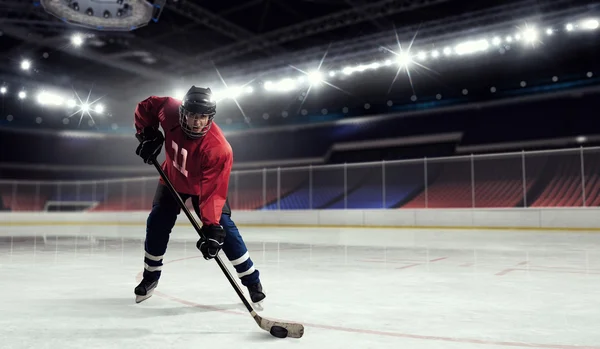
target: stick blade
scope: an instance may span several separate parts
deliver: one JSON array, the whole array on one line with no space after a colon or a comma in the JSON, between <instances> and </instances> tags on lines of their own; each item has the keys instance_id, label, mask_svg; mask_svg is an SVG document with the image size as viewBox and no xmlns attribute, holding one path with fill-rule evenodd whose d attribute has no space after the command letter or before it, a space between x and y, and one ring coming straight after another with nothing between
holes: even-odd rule
<instances>
[{"instance_id":1,"label":"stick blade","mask_svg":"<svg viewBox=\"0 0 600 349\"><path fill-rule=\"evenodd\" d=\"M275 321L264 318L256 314L254 318L258 325L265 331L269 332L273 326L278 326L287 329L288 333L287 337L296 338L301 338L304 333L304 326L298 323L284 322Z\"/></svg>"}]
</instances>

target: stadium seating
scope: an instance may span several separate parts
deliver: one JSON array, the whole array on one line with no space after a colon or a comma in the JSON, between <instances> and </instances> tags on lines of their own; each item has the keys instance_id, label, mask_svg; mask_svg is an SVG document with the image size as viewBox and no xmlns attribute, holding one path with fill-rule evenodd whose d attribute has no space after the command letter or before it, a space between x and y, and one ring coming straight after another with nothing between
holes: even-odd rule
<instances>
[{"instance_id":1,"label":"stadium seating","mask_svg":"<svg viewBox=\"0 0 600 349\"><path fill-rule=\"evenodd\" d=\"M402 208L459 208L482 207L510 207L523 206L524 194L522 158L518 157L483 160L474 160L472 169L470 159L448 161L436 164L441 166L429 172L427 190L422 192L413 199L402 206ZM535 158L526 165L526 178L525 191L529 191L536 184L545 162L545 158Z\"/></svg>"},{"instance_id":2,"label":"stadium seating","mask_svg":"<svg viewBox=\"0 0 600 349\"><path fill-rule=\"evenodd\" d=\"M585 193L585 200L586 206L600 206L600 183L599 179L600 163L597 156L589 156L585 162L584 175L585 187L583 187L580 155L576 154L570 154L568 155L558 155L552 156L552 167L548 173L545 185L531 206L534 207L568 207L583 206Z\"/></svg>"}]
</instances>

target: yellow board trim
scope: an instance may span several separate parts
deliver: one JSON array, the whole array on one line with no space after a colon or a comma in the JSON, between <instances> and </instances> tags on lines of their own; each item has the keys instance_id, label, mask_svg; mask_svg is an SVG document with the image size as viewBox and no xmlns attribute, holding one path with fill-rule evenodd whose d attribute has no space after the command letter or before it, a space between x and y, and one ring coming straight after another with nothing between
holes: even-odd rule
<instances>
[{"instance_id":1,"label":"yellow board trim","mask_svg":"<svg viewBox=\"0 0 600 349\"><path fill-rule=\"evenodd\" d=\"M600 232L600 227L551 227L503 226L396 226L362 225L327 225L278 224L239 224L238 227L275 228L334 228L341 229L345 228L356 229L401 229L422 230L426 229L433 230L505 230L530 231L545 231L574 232ZM128 222L106 221L83 221L79 222L75 221L67 221L63 222L57 221L10 221L6 222L0 222L0 226L141 226L145 226L146 222ZM191 227L191 223L177 223L178 226L184 225Z\"/></svg>"}]
</instances>

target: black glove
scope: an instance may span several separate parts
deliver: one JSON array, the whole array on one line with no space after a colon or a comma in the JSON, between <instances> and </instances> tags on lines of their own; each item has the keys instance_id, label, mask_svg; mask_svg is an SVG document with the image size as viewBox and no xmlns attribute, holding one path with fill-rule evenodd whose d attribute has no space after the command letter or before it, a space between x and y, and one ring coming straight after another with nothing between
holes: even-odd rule
<instances>
[{"instance_id":1,"label":"black glove","mask_svg":"<svg viewBox=\"0 0 600 349\"><path fill-rule=\"evenodd\" d=\"M136 150L136 154L140 156L146 164L151 164L151 160L157 157L161 150L162 146L164 142L164 137L160 130L156 129L152 127L145 127L141 134L136 134L136 138L140 141L140 143Z\"/></svg>"},{"instance_id":2,"label":"black glove","mask_svg":"<svg viewBox=\"0 0 600 349\"><path fill-rule=\"evenodd\" d=\"M210 226L204 226L200 229L204 237L197 242L196 247L201 251L203 255L206 260L211 259L217 256L218 252L221 250L226 234L222 226L218 225L214 225Z\"/></svg>"}]
</instances>

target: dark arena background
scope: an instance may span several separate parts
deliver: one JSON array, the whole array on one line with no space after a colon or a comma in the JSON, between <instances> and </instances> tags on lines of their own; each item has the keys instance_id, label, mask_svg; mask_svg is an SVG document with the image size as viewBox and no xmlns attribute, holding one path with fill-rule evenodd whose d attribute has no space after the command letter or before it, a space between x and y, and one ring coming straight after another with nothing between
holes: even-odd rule
<instances>
[{"instance_id":1,"label":"dark arena background","mask_svg":"<svg viewBox=\"0 0 600 349\"><path fill-rule=\"evenodd\" d=\"M170 0L0 0L0 98L0 314L0 342L11 348L58 348L155 346L184 349L196 346L338 348L600 348L600 297L600 3L580 0L471 1L455 0L294 0L200 1ZM144 269L144 241L159 175L136 154L134 112L138 103L152 95L181 99L192 85L212 88L218 106L215 119L233 150L234 161L227 192L233 215L267 292L262 315L305 325L304 338L275 339L256 326L220 269L196 250L197 233L182 213L171 235L160 284L154 297L137 305L132 292ZM220 254L233 276L235 262ZM158 159L165 162L165 145Z\"/></svg>"}]
</instances>

